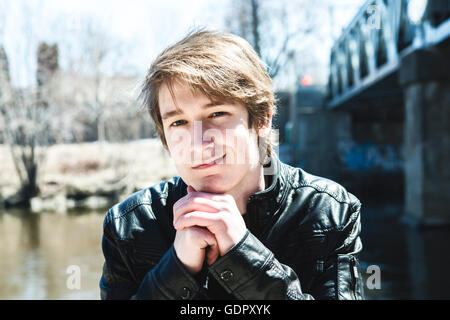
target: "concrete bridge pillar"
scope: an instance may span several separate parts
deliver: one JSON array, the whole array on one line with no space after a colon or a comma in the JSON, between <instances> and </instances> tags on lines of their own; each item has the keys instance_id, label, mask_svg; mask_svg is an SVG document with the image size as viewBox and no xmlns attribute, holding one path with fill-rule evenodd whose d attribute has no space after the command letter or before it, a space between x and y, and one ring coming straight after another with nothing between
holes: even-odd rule
<instances>
[{"instance_id":1,"label":"concrete bridge pillar","mask_svg":"<svg viewBox=\"0 0 450 320\"><path fill-rule=\"evenodd\" d=\"M411 53L402 59L399 76L400 83L403 88L405 107L404 146L405 154L405 207L407 218L415 224L423 226L450 224L450 72L450 55L442 49L423 49Z\"/></svg>"}]
</instances>

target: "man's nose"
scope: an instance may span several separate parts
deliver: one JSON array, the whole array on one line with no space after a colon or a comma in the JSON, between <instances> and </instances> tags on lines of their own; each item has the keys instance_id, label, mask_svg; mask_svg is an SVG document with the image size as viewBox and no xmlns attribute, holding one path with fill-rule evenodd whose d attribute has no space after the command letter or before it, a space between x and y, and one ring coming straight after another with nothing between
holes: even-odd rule
<instances>
[{"instance_id":1,"label":"man's nose","mask_svg":"<svg viewBox=\"0 0 450 320\"><path fill-rule=\"evenodd\" d=\"M194 121L191 137L191 148L193 155L194 163L200 162L207 159L211 158L214 149L215 135L215 130L207 125L201 121Z\"/></svg>"},{"instance_id":2,"label":"man's nose","mask_svg":"<svg viewBox=\"0 0 450 320\"><path fill-rule=\"evenodd\" d=\"M208 129L202 121L194 121L191 133L191 146L194 148L200 148L211 143L211 138L206 135L205 136L205 131L209 130Z\"/></svg>"}]
</instances>

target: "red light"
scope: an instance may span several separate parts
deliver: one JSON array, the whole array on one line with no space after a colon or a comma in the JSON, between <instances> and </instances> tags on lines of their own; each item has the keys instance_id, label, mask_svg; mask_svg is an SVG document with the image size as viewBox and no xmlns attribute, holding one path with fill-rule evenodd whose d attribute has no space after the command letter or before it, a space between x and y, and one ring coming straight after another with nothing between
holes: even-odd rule
<instances>
[{"instance_id":1,"label":"red light","mask_svg":"<svg viewBox=\"0 0 450 320\"><path fill-rule=\"evenodd\" d=\"M303 86L311 86L313 83L312 77L309 75L305 75L301 78L300 83Z\"/></svg>"}]
</instances>

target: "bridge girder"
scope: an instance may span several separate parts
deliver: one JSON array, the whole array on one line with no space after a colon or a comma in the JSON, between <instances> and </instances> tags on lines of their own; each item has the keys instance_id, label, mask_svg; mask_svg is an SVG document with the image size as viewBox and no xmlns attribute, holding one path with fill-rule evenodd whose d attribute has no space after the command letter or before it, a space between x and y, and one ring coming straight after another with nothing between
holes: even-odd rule
<instances>
[{"instance_id":1,"label":"bridge girder","mask_svg":"<svg viewBox=\"0 0 450 320\"><path fill-rule=\"evenodd\" d=\"M332 48L330 56L330 72L328 88L329 99L327 106L331 109L339 107L351 107L358 104L361 98L374 99L374 94L366 94L373 88L379 88L378 98L395 96L400 94L400 87L388 79L395 78L403 57L415 50L433 46L447 45L450 37L450 0L434 0L429 2L424 14L424 20L418 24L414 24L408 15L408 6L412 0L368 0L361 8Z\"/></svg>"}]
</instances>

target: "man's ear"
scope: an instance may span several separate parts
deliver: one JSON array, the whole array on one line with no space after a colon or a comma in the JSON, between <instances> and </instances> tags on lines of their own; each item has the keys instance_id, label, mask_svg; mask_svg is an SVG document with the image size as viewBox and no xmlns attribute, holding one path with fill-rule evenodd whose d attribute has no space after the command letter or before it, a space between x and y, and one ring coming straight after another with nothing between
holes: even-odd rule
<instances>
[{"instance_id":1,"label":"man's ear","mask_svg":"<svg viewBox=\"0 0 450 320\"><path fill-rule=\"evenodd\" d=\"M266 117L266 122L259 130L259 136L263 137L267 137L270 135L272 126L272 115L270 112Z\"/></svg>"}]
</instances>

